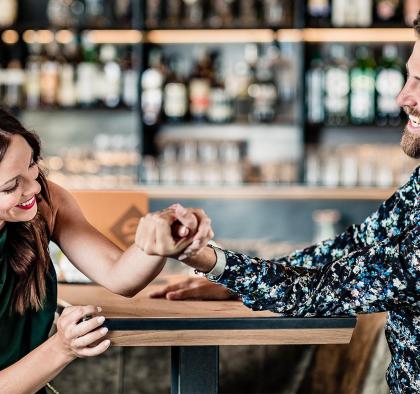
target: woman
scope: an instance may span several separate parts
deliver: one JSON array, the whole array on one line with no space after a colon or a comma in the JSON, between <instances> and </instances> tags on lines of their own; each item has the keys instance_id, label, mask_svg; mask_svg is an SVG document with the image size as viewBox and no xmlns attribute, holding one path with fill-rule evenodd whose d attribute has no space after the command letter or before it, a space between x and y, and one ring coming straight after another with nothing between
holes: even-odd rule
<instances>
[{"instance_id":1,"label":"woman","mask_svg":"<svg viewBox=\"0 0 420 394\"><path fill-rule=\"evenodd\" d=\"M78 357L88 357L102 354L111 344L105 337L108 330L103 325L105 319L98 305L66 307L57 322L57 333L48 338L56 307L56 277L48 252L48 244L51 239L57 243L73 263L93 281L120 295L131 297L145 287L161 270L165 262L165 257L147 255L137 246L140 234L136 234L135 243L124 253L88 223L71 195L61 187L47 181L39 167L40 153L40 144L37 136L23 127L13 116L0 109L0 371L0 392L5 393L34 393L41 389L67 365ZM204 246L212 235L207 217L199 210L184 210L175 206L153 217L157 221L164 220L174 226L178 223L176 239L159 252L169 255L174 254L175 248L183 249L192 243L189 250L195 252ZM162 237L168 234L157 232L154 236ZM193 230L189 235L187 227ZM86 319L90 314L95 317Z\"/></svg>"}]
</instances>

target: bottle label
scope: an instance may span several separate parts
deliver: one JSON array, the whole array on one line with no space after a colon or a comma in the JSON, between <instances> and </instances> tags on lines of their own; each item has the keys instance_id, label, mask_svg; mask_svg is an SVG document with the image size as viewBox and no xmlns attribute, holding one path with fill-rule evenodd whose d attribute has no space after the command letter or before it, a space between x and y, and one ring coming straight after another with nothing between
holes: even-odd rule
<instances>
[{"instance_id":1,"label":"bottle label","mask_svg":"<svg viewBox=\"0 0 420 394\"><path fill-rule=\"evenodd\" d=\"M185 84L181 83L169 83L165 86L164 93L164 111L166 116L174 118L181 118L185 116L187 112L187 90Z\"/></svg>"},{"instance_id":2,"label":"bottle label","mask_svg":"<svg viewBox=\"0 0 420 394\"><path fill-rule=\"evenodd\" d=\"M349 90L350 90L349 78L347 70L336 67L327 70L325 77L325 86L326 90L325 105L327 112L332 113L346 113L347 111Z\"/></svg>"},{"instance_id":3,"label":"bottle label","mask_svg":"<svg viewBox=\"0 0 420 394\"><path fill-rule=\"evenodd\" d=\"M210 106L208 112L208 117L210 121L217 122L225 122L229 121L232 117L233 113L233 109L229 98L224 89L218 88L214 88L216 89L212 89L210 97Z\"/></svg>"},{"instance_id":4,"label":"bottle label","mask_svg":"<svg viewBox=\"0 0 420 394\"><path fill-rule=\"evenodd\" d=\"M209 106L210 85L208 79L193 79L190 84L190 108L192 116L204 116L206 113Z\"/></svg>"},{"instance_id":5,"label":"bottle label","mask_svg":"<svg viewBox=\"0 0 420 394\"><path fill-rule=\"evenodd\" d=\"M386 69L379 72L376 81L376 89L380 95L384 95L388 96L397 97L402 88L404 84L404 79L402 74L399 70L393 69Z\"/></svg>"}]
</instances>

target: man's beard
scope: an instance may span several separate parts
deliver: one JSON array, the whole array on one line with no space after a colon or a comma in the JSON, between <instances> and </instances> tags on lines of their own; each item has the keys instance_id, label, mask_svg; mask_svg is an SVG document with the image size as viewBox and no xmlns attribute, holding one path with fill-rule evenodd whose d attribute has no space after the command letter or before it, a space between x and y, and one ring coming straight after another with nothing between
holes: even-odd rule
<instances>
[{"instance_id":1,"label":"man's beard","mask_svg":"<svg viewBox=\"0 0 420 394\"><path fill-rule=\"evenodd\" d=\"M402 138L400 144L404 153L408 155L410 157L416 159L420 159L420 135L418 136L415 135L409 131L406 126L403 132Z\"/></svg>"},{"instance_id":2,"label":"man's beard","mask_svg":"<svg viewBox=\"0 0 420 394\"><path fill-rule=\"evenodd\" d=\"M405 154L412 158L416 159L420 159L420 134L414 134L408 130L407 125L404 129L400 145ZM414 109L408 106L404 106L403 109L408 115L412 115L420 118L420 113Z\"/></svg>"}]
</instances>

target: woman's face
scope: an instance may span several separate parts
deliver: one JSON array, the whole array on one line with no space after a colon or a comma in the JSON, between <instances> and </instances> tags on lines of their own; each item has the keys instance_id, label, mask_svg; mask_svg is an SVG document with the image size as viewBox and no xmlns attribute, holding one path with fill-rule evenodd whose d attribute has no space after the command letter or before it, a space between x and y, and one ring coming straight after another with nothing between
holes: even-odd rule
<instances>
[{"instance_id":1,"label":"woman's face","mask_svg":"<svg viewBox=\"0 0 420 394\"><path fill-rule=\"evenodd\" d=\"M0 164L0 228L3 228L6 222L21 222L28 221L34 218L37 212L37 208L36 195L40 193L41 187L37 181L39 170L37 164L33 162L33 150L23 137L14 134L11 138L11 142Z\"/></svg>"}]
</instances>

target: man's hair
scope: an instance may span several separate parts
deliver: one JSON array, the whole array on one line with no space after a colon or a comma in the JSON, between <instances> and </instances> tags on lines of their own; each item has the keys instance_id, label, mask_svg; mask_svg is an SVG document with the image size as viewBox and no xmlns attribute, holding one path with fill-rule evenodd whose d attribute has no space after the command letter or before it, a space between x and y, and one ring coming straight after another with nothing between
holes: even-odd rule
<instances>
[{"instance_id":1,"label":"man's hair","mask_svg":"<svg viewBox=\"0 0 420 394\"><path fill-rule=\"evenodd\" d=\"M420 11L419 11L416 18L413 23L413 26L416 32L417 37L419 37L420 39Z\"/></svg>"}]
</instances>

